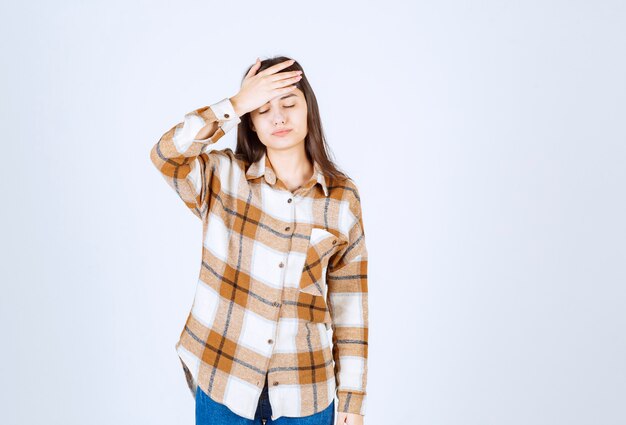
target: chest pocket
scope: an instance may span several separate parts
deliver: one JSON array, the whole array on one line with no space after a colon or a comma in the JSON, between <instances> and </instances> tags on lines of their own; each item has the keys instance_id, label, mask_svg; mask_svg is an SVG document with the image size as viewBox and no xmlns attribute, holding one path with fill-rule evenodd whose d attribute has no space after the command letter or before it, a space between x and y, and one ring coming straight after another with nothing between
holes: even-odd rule
<instances>
[{"instance_id":1,"label":"chest pocket","mask_svg":"<svg viewBox=\"0 0 626 425\"><path fill-rule=\"evenodd\" d=\"M315 227L311 229L309 242L307 249L305 262L300 279L298 297L298 316L304 319L314 322L330 322L330 318L325 300L327 291L326 280L326 271L329 261L332 256L339 248L342 243L340 238L326 229Z\"/></svg>"}]
</instances>

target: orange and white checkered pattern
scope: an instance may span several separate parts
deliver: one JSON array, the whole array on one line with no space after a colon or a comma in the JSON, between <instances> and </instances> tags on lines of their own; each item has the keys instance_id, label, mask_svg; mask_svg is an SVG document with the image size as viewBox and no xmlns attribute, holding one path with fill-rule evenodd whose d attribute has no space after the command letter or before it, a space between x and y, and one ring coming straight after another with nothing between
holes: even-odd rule
<instances>
[{"instance_id":1,"label":"orange and white checkered pattern","mask_svg":"<svg viewBox=\"0 0 626 425\"><path fill-rule=\"evenodd\" d=\"M215 401L226 405L238 415L253 420L267 372L273 419L283 416L300 417L320 412L330 405L336 394L338 411L365 415L368 342L367 254L359 193L352 179L338 180L325 177L316 162L311 180L292 193L276 175L267 155L249 165L229 148L218 150L210 146L240 122L229 99L192 111L163 135L151 150L151 160L171 187L203 224L202 261L193 304L176 347L191 392L195 396L198 385ZM203 126L217 121L218 128L210 137L200 140L194 138Z\"/></svg>"}]
</instances>

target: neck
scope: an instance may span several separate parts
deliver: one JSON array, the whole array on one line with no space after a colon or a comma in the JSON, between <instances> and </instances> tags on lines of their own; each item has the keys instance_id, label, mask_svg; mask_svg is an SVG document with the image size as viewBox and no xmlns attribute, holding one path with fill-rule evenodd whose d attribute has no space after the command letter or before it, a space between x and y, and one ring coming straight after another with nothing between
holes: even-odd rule
<instances>
[{"instance_id":1,"label":"neck","mask_svg":"<svg viewBox=\"0 0 626 425\"><path fill-rule=\"evenodd\" d=\"M269 148L266 149L267 155L277 177L286 184L289 188L296 188L302 185L312 177L314 170L312 163L307 159L303 142L289 149L285 149L277 150Z\"/></svg>"}]
</instances>

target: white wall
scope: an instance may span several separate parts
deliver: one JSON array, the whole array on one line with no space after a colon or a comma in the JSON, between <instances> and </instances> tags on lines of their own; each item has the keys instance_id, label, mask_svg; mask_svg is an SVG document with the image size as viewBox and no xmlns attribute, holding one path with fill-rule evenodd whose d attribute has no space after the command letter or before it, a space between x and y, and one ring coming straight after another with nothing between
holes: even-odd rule
<instances>
[{"instance_id":1,"label":"white wall","mask_svg":"<svg viewBox=\"0 0 626 425\"><path fill-rule=\"evenodd\" d=\"M236 93L245 69L256 59L282 54L296 58L305 69L319 101L324 127L336 159L360 186L370 259L370 347L367 424L499 425L625 424L626 374L626 244L626 78L626 5L619 1L347 2L160 2L128 1L2 3L0 41L2 48L0 119L2 138L2 234L0 318L0 422L4 424L193 424L195 407L174 348L192 302L201 254L201 226L149 162L150 147L188 112ZM234 131L219 143L234 148Z\"/></svg>"}]
</instances>

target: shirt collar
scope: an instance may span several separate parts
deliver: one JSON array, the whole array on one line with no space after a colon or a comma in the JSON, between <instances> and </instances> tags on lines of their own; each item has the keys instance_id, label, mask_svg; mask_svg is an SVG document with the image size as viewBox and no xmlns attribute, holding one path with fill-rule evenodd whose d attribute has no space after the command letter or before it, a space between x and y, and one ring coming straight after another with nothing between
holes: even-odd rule
<instances>
[{"instance_id":1,"label":"shirt collar","mask_svg":"<svg viewBox=\"0 0 626 425\"><path fill-rule=\"evenodd\" d=\"M246 179L253 179L263 176L268 184L273 185L276 181L276 175L272 167L266 152L264 152L261 158L257 162L252 163L246 172ZM314 179L322 186L325 196L328 196L327 181L319 165L316 161L313 161L314 165L314 173L312 179Z\"/></svg>"}]
</instances>

